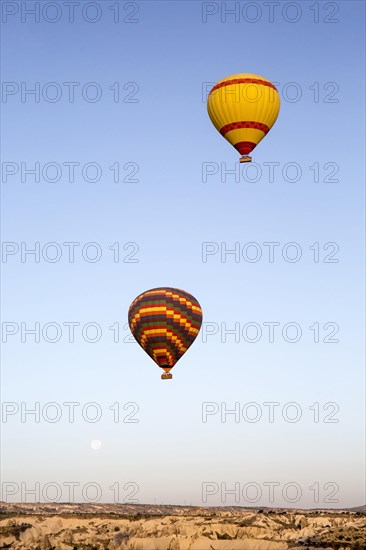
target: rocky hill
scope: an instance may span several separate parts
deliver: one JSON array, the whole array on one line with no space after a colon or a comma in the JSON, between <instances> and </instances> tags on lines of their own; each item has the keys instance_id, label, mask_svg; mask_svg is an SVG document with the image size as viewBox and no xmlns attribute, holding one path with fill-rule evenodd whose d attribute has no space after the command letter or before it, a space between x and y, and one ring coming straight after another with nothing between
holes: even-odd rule
<instances>
[{"instance_id":1,"label":"rocky hill","mask_svg":"<svg viewBox=\"0 0 366 550\"><path fill-rule=\"evenodd\" d=\"M314 510L309 511L299 510L246 509L237 507L225 508L203 508L197 507L101 504L18 504L0 503L0 548L39 550L294 550L313 550L320 548L330 550L366 550L366 515L356 511Z\"/></svg>"}]
</instances>

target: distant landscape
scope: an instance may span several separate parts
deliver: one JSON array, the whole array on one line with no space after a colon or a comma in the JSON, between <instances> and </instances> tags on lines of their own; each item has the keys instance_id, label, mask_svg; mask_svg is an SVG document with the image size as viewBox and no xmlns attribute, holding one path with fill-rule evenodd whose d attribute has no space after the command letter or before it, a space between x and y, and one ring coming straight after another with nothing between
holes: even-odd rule
<instances>
[{"instance_id":1,"label":"distant landscape","mask_svg":"<svg viewBox=\"0 0 366 550\"><path fill-rule=\"evenodd\" d=\"M366 505L346 510L314 510L228 507L199 507L164 505L120 504L84 504L0 503L0 548L39 550L285 550L313 550L321 548L328 550L366 550Z\"/></svg>"}]
</instances>

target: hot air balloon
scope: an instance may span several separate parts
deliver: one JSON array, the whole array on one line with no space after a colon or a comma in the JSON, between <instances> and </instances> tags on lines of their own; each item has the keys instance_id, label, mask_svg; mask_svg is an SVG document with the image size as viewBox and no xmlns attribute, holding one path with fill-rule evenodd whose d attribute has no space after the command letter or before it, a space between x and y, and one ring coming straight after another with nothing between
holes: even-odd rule
<instances>
[{"instance_id":1,"label":"hot air balloon","mask_svg":"<svg viewBox=\"0 0 366 550\"><path fill-rule=\"evenodd\" d=\"M202 323L202 310L197 300L187 292L176 288L162 287L152 289L142 293L131 303L128 314L128 320L131 331L137 342L164 372L160 378L165 379L172 379L170 371L191 345L194 341L198 334Z\"/></svg>"},{"instance_id":2,"label":"hot air balloon","mask_svg":"<svg viewBox=\"0 0 366 550\"><path fill-rule=\"evenodd\" d=\"M214 126L229 143L235 147L242 156L239 162L249 162L253 159L248 155L270 130L278 117L280 106L280 98L276 87L268 80L260 76L252 74L235 74L220 81L211 89L207 102L208 113Z\"/></svg>"}]
</instances>

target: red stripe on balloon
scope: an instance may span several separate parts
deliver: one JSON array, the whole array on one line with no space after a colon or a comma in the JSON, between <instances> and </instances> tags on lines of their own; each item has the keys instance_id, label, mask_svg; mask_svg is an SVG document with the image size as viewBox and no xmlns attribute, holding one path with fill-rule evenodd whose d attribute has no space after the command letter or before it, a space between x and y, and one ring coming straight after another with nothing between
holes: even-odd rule
<instances>
[{"instance_id":1,"label":"red stripe on balloon","mask_svg":"<svg viewBox=\"0 0 366 550\"><path fill-rule=\"evenodd\" d=\"M270 82L258 79L246 78L239 78L241 79L236 79L228 80L221 82L217 84L211 89L210 94L217 90L218 89L227 86L235 84L257 84L267 86L277 91L276 87Z\"/></svg>"},{"instance_id":2,"label":"red stripe on balloon","mask_svg":"<svg viewBox=\"0 0 366 550\"><path fill-rule=\"evenodd\" d=\"M236 122L230 123L222 127L220 130L221 135L225 136L227 132L234 130L244 128L250 128L259 130L266 134L269 132L270 128L266 125L262 123L253 121L238 121Z\"/></svg>"}]
</instances>

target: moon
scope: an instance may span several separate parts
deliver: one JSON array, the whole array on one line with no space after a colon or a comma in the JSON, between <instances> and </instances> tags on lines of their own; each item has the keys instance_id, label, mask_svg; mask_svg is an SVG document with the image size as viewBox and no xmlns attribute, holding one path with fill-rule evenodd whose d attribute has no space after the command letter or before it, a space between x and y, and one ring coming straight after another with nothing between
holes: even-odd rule
<instances>
[{"instance_id":1,"label":"moon","mask_svg":"<svg viewBox=\"0 0 366 550\"><path fill-rule=\"evenodd\" d=\"M91 448L94 450L99 450L101 448L102 444L100 440L92 440L90 444Z\"/></svg>"}]
</instances>

